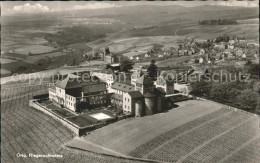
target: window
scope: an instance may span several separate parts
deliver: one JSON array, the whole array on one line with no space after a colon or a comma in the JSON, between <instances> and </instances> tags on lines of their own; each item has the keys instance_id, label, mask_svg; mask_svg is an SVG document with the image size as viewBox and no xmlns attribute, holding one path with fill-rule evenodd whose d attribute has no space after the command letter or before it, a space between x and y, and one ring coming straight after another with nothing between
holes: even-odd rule
<instances>
[{"instance_id":1,"label":"window","mask_svg":"<svg viewBox=\"0 0 260 163\"><path fill-rule=\"evenodd\" d=\"M126 102L126 97L125 100Z\"/></svg>"},{"instance_id":2,"label":"window","mask_svg":"<svg viewBox=\"0 0 260 163\"><path fill-rule=\"evenodd\" d=\"M126 104L125 107L126 109Z\"/></svg>"},{"instance_id":3,"label":"window","mask_svg":"<svg viewBox=\"0 0 260 163\"><path fill-rule=\"evenodd\" d=\"M128 101L129 103L129 98Z\"/></svg>"}]
</instances>

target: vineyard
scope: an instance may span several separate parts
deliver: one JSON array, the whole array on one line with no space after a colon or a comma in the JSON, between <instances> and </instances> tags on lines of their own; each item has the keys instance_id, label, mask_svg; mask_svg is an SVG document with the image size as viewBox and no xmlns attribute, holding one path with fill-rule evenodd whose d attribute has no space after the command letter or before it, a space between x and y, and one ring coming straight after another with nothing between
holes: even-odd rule
<instances>
[{"instance_id":1,"label":"vineyard","mask_svg":"<svg viewBox=\"0 0 260 163\"><path fill-rule=\"evenodd\" d=\"M82 139L87 141L93 143L122 154L138 158L158 161L161 162L222 162L253 162L257 163L260 157L260 144L255 142L260 139L259 117L250 113L239 110L229 109L227 106L209 101L205 101L189 100L190 101L177 102L178 107L169 111L166 113L143 117L140 119L126 119L94 131ZM241 158L239 161L237 157Z\"/></svg>"},{"instance_id":2,"label":"vineyard","mask_svg":"<svg viewBox=\"0 0 260 163\"><path fill-rule=\"evenodd\" d=\"M132 119L121 121L107 126L95 131L91 134L89 139L98 144L100 144L94 141L99 141L97 134L108 144L102 142L101 145L105 147L112 144L115 138L117 143L120 135L120 144L115 145L119 148L114 151L122 152L118 149L125 148L130 152L121 153L134 157L165 162L225 162L238 163L253 162L257 163L260 158L260 140L259 117L256 117L249 113L228 109L221 106L218 108L211 103L210 111L203 108L206 102L192 100L178 103L181 109L173 110L165 114L143 117L145 119ZM28 107L28 102L33 96L47 93L47 85L32 85L20 84L18 85L5 85L2 87L1 94L2 99L1 104L1 128L2 153L1 162L8 162L84 162L134 162L132 160L72 149L65 148L64 144L73 138L75 135L57 121L33 108ZM22 158L16 157L17 153L48 154L56 154L63 155L63 158ZM157 135L149 132L152 120L157 125L171 123L165 127L159 127L157 131ZM136 139L126 139L127 132L131 132L130 137L135 137L135 132L138 134ZM139 142L137 147L132 146L134 140ZM109 133L121 133L113 138ZM120 125L124 127L124 132L120 132ZM104 134L108 136L109 142L105 139ZM182 121L185 114L186 119L180 123L176 121ZM136 120L140 124L134 125ZM196 106L199 108L196 115ZM150 133L146 135L141 132ZM167 115L171 118L167 120ZM132 131L130 127L135 127ZM146 127L143 131L141 127ZM125 146L128 142L129 146ZM154 132L156 130L150 129ZM107 128L110 130L108 133Z\"/></svg>"},{"instance_id":3,"label":"vineyard","mask_svg":"<svg viewBox=\"0 0 260 163\"><path fill-rule=\"evenodd\" d=\"M73 133L68 130L68 129L52 118L42 113L35 109L28 107L28 102L33 96L47 93L47 85L33 85L29 86L24 84L18 86L6 85L2 85L1 95L2 99L1 104L1 157L1 162L6 163L17 162L21 163L34 162L67 162L71 163L86 162L130 162L132 161L118 158L100 155L85 152L73 151L63 148L63 144L74 137ZM33 154L54 154L63 155L63 158L22 158L16 157L17 153L26 154L32 153Z\"/></svg>"},{"instance_id":4,"label":"vineyard","mask_svg":"<svg viewBox=\"0 0 260 163\"><path fill-rule=\"evenodd\" d=\"M259 161L260 146L259 142L253 143L260 139L259 118L245 113L233 111L226 109L214 112L176 128L145 143L131 152L130 155L134 157L145 158L166 162L208 162L255 162Z\"/></svg>"}]
</instances>

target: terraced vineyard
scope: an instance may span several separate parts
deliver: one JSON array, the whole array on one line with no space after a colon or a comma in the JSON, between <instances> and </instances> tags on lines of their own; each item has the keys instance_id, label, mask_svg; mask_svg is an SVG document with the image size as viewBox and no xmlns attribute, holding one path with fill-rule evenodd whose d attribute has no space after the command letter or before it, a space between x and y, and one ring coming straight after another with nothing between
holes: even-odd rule
<instances>
[{"instance_id":1,"label":"terraced vineyard","mask_svg":"<svg viewBox=\"0 0 260 163\"><path fill-rule=\"evenodd\" d=\"M17 162L18 163L36 162L74 162L132 162L128 160L89 153L82 153L68 150L62 147L64 143L73 138L73 133L52 118L32 108L28 107L28 100L37 95L47 93L47 85L40 85L17 87L13 87L9 85L8 87L2 86L1 95L3 98L1 104L1 157L1 161L5 163ZM22 158L16 157L17 153L26 154L32 153L33 154L56 154L63 155L63 158Z\"/></svg>"},{"instance_id":2,"label":"terraced vineyard","mask_svg":"<svg viewBox=\"0 0 260 163\"><path fill-rule=\"evenodd\" d=\"M130 155L134 157L147 158L153 160L172 162L208 162L256 162L260 160L260 146L259 142L256 143L257 139L259 141L260 137L259 118L239 111L233 111L226 109L222 109L180 126L147 142L130 152ZM237 159L241 157L241 160Z\"/></svg>"},{"instance_id":3,"label":"terraced vineyard","mask_svg":"<svg viewBox=\"0 0 260 163\"><path fill-rule=\"evenodd\" d=\"M251 114L239 111L235 111L230 109L222 108L208 113L200 117L182 124L163 133L142 144L128 153L130 156L165 162L225 162L238 163L253 162L257 163L260 159L260 140L259 117L256 117ZM1 104L1 137L2 145L1 147L2 153L1 161L4 162L57 162L137 162L137 160L133 160L76 150L72 150L64 147L64 143L70 140L74 137L73 133L52 118L32 108L28 107L28 100L37 95L47 93L47 85L35 85L27 86L25 84L18 86L3 86L1 94L2 99ZM17 153L48 154L56 154L63 155L63 158L22 158L16 157ZM189 101L187 107L194 107L194 103L198 104L203 102ZM181 109L175 110L179 113L187 111ZM158 115L154 115L152 120L156 121ZM177 113L173 110L172 114ZM166 113L165 116L171 113ZM114 125L121 125L119 123Z\"/></svg>"}]
</instances>

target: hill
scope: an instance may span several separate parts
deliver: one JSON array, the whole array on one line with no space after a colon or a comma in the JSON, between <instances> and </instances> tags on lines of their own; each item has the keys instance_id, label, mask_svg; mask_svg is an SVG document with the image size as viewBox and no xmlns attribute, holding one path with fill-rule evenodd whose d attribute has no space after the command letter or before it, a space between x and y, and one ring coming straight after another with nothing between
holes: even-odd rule
<instances>
[{"instance_id":1,"label":"hill","mask_svg":"<svg viewBox=\"0 0 260 163\"><path fill-rule=\"evenodd\" d=\"M161 113L138 119L126 119L94 131L92 133L81 139L81 142L94 145L98 147L102 146L102 150L97 150L87 145L81 146L76 143L71 142L72 146L87 150L93 150L97 152L116 153L130 157L147 159L164 162L219 162L223 161L234 162L238 156L242 160L239 162L253 162L257 160L257 152L260 152L259 143L260 138L259 119L255 116L246 112L236 111L220 104L208 101L196 101L192 100L183 102L176 103L177 107L165 113ZM251 147L255 149L253 152L249 150ZM239 154L243 153L243 157Z\"/></svg>"}]
</instances>

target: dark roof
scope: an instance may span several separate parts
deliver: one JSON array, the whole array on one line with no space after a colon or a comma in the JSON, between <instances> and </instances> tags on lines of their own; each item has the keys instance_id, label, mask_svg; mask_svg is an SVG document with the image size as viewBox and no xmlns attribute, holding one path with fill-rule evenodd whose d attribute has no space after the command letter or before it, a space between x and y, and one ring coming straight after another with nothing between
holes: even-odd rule
<instances>
[{"instance_id":1,"label":"dark roof","mask_svg":"<svg viewBox=\"0 0 260 163\"><path fill-rule=\"evenodd\" d=\"M88 77L90 77L90 71L79 71L72 73L73 74L77 76L77 75L81 77L82 76L87 77L86 73L87 75L88 73Z\"/></svg>"},{"instance_id":2,"label":"dark roof","mask_svg":"<svg viewBox=\"0 0 260 163\"><path fill-rule=\"evenodd\" d=\"M105 69L101 70L101 73L109 74L113 74L113 71L110 67L109 69Z\"/></svg>"},{"instance_id":3,"label":"dark roof","mask_svg":"<svg viewBox=\"0 0 260 163\"><path fill-rule=\"evenodd\" d=\"M155 94L159 95L160 94L166 94L166 92L162 89L164 88L157 87L159 88L154 88L154 90Z\"/></svg>"},{"instance_id":4,"label":"dark roof","mask_svg":"<svg viewBox=\"0 0 260 163\"><path fill-rule=\"evenodd\" d=\"M155 97L156 95L154 93L148 92L143 96L145 97L149 97L147 98L151 97Z\"/></svg>"},{"instance_id":5,"label":"dark roof","mask_svg":"<svg viewBox=\"0 0 260 163\"><path fill-rule=\"evenodd\" d=\"M123 100L123 95L118 94L115 93L110 97L121 101Z\"/></svg>"},{"instance_id":6,"label":"dark roof","mask_svg":"<svg viewBox=\"0 0 260 163\"><path fill-rule=\"evenodd\" d=\"M133 98L139 98L143 97L142 93L139 91L131 91L127 93Z\"/></svg>"},{"instance_id":7,"label":"dark roof","mask_svg":"<svg viewBox=\"0 0 260 163\"><path fill-rule=\"evenodd\" d=\"M132 86L128 85L117 82L114 82L111 87L111 88L125 92L133 91L136 89Z\"/></svg>"},{"instance_id":8,"label":"dark roof","mask_svg":"<svg viewBox=\"0 0 260 163\"><path fill-rule=\"evenodd\" d=\"M66 89L66 94L67 94L74 97L81 97L81 90L77 89L68 89L67 91Z\"/></svg>"},{"instance_id":9,"label":"dark roof","mask_svg":"<svg viewBox=\"0 0 260 163\"><path fill-rule=\"evenodd\" d=\"M153 82L148 76L144 74L145 75L143 75L139 78L136 79L136 83L140 84L144 84L153 83Z\"/></svg>"},{"instance_id":10,"label":"dark roof","mask_svg":"<svg viewBox=\"0 0 260 163\"><path fill-rule=\"evenodd\" d=\"M83 80L78 80L75 78L68 76L68 77L61 81L57 80L56 82L56 86L63 89L75 88L79 88L85 85L92 85L102 83L106 83L99 80L101 79L96 78L92 80L93 79Z\"/></svg>"}]
</instances>

